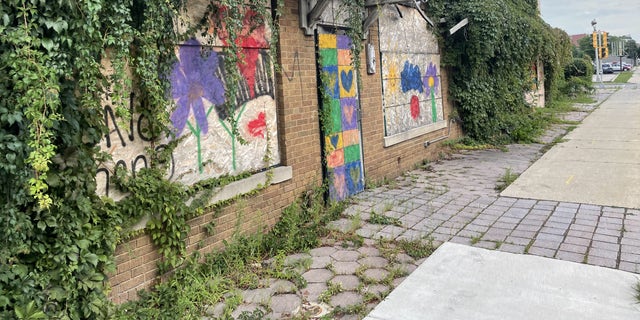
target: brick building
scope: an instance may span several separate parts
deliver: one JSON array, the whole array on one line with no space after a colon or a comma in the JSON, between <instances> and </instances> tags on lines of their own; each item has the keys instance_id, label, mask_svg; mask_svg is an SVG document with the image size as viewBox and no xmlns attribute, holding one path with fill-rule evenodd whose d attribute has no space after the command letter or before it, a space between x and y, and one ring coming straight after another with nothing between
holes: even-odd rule
<instances>
[{"instance_id":1,"label":"brick building","mask_svg":"<svg viewBox=\"0 0 640 320\"><path fill-rule=\"evenodd\" d=\"M206 178L249 171L255 173L250 177L226 186L215 195L212 203L254 190L260 184L270 184L257 194L232 203L217 214L208 212L190 221L191 231L188 237L188 251L210 252L221 248L223 239L229 239L238 229L244 233L259 232L274 225L283 209L304 192L328 179L330 183L329 197L335 200L344 199L362 190L366 182L395 177L424 160L437 157L441 141L459 136L461 132L457 123L451 121L452 106L448 98L448 80L446 70L440 68L440 49L427 19L415 8L399 5L374 6L368 10L372 17L365 39L349 39L344 33L344 22L340 17L338 1L329 1L324 10L315 10L314 23L307 23L312 8L307 8L308 1L285 0L279 24L280 34L277 59L282 72L264 72L270 66L264 57L270 48L266 40L269 30L257 30L241 35L250 67L240 67L245 79L237 111L239 132L248 143L241 145L225 126L225 112L214 107L223 96L206 93L198 104L181 106L179 89L171 91L179 106L170 117L175 127L185 138L173 156L172 179L189 185ZM143 234L118 245L116 258L117 272L110 278L112 299L117 303L137 298L137 290L149 288L157 278L156 261L160 258L147 235ZM147 163L143 155L144 139L127 138L105 107L105 117L112 130L101 147L114 155L114 166L124 166L133 172ZM210 84L216 90L224 87L224 73L218 70L205 75L195 71L188 59L194 59L193 51L206 39L195 39L178 47L179 60L172 77L176 89L184 80ZM361 70L356 73L350 61L350 41L362 41ZM98 177L102 192L116 199L120 196L109 190L108 168L101 168ZM213 54L207 58L197 57L201 66L219 68ZM213 235L207 234L206 227L215 219L216 225ZM332 110L322 126L321 110ZM197 114L196 107L208 109L205 117ZM215 39L213 47L224 46L224 39ZM198 11L198 1L192 2L190 10Z\"/></svg>"}]
</instances>

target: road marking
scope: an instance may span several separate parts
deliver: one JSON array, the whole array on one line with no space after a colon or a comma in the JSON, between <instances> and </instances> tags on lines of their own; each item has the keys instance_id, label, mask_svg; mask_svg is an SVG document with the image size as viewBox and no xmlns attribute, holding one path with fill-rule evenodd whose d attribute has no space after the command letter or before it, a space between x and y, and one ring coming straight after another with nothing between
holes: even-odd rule
<instances>
[{"instance_id":1,"label":"road marking","mask_svg":"<svg viewBox=\"0 0 640 320\"><path fill-rule=\"evenodd\" d=\"M574 175L571 175L566 181L567 186L569 184L570 184L574 177Z\"/></svg>"}]
</instances>

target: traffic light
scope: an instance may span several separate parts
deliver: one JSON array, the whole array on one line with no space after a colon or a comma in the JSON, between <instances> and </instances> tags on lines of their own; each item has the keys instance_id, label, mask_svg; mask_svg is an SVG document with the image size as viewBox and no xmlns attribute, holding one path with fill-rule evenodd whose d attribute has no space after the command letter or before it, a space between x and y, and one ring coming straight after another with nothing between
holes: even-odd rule
<instances>
[{"instance_id":1,"label":"traffic light","mask_svg":"<svg viewBox=\"0 0 640 320\"><path fill-rule=\"evenodd\" d=\"M606 46L604 49L605 50L604 57L602 58L607 58L609 54L608 46L607 48Z\"/></svg>"},{"instance_id":2,"label":"traffic light","mask_svg":"<svg viewBox=\"0 0 640 320\"><path fill-rule=\"evenodd\" d=\"M598 36L596 32L594 31L592 34L592 39L593 47L596 48L598 47L597 40Z\"/></svg>"},{"instance_id":3,"label":"traffic light","mask_svg":"<svg viewBox=\"0 0 640 320\"><path fill-rule=\"evenodd\" d=\"M607 32L603 32L602 35L602 47L607 47Z\"/></svg>"}]
</instances>

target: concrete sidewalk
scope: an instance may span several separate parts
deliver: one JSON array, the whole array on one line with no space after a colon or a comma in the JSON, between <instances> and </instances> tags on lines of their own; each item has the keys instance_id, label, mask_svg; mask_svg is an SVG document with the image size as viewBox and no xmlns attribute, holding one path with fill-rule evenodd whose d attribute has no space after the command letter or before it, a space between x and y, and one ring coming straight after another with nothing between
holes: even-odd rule
<instances>
[{"instance_id":1,"label":"concrete sidewalk","mask_svg":"<svg viewBox=\"0 0 640 320\"><path fill-rule=\"evenodd\" d=\"M521 175L515 182L502 192L501 196L546 200L561 201L630 208L640 208L640 90L628 85L614 94L589 116L574 130L564 137L566 141L555 146Z\"/></svg>"},{"instance_id":2,"label":"concrete sidewalk","mask_svg":"<svg viewBox=\"0 0 640 320\"><path fill-rule=\"evenodd\" d=\"M633 273L528 255L519 255L449 243L445 243L364 319L367 320L423 320L511 319L528 320L548 319L583 320L622 319L640 319L640 305L634 298L633 285L639 280Z\"/></svg>"}]
</instances>

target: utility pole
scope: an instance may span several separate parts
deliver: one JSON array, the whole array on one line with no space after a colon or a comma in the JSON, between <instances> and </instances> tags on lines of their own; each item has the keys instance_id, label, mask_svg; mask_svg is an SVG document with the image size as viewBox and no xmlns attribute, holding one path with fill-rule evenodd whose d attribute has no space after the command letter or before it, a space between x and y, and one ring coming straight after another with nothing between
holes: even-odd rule
<instances>
[{"instance_id":1,"label":"utility pole","mask_svg":"<svg viewBox=\"0 0 640 320\"><path fill-rule=\"evenodd\" d=\"M619 71L623 71L622 69L623 65L622 63L622 59L625 54L625 43L622 41L618 41L617 54L619 56L620 66L621 70Z\"/></svg>"},{"instance_id":2,"label":"utility pole","mask_svg":"<svg viewBox=\"0 0 640 320\"><path fill-rule=\"evenodd\" d=\"M596 72L596 81L599 82L601 87L603 86L602 79L602 75L601 77L602 71L601 66L599 58L600 38L599 34L596 30L596 25L597 23L595 19L590 23L593 27L593 42L595 62Z\"/></svg>"}]
</instances>

